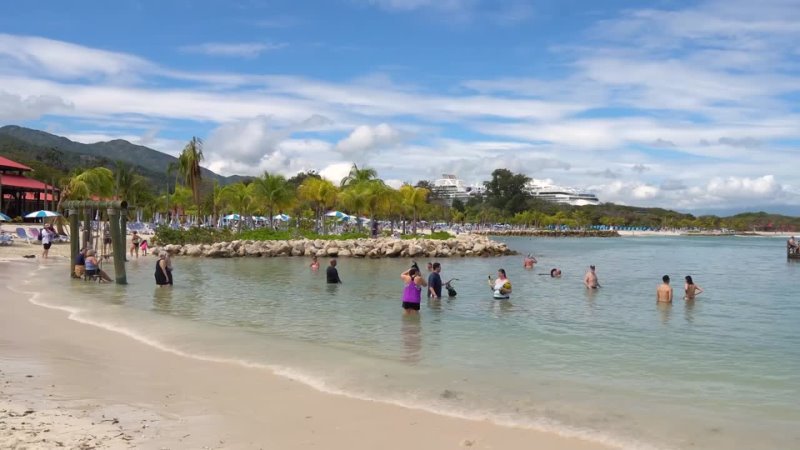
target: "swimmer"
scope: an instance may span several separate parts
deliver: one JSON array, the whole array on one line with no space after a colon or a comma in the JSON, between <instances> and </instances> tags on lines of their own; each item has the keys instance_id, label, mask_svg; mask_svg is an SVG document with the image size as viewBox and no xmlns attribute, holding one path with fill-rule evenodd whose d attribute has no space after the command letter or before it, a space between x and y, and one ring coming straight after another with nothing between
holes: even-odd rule
<instances>
[{"instance_id":1,"label":"swimmer","mask_svg":"<svg viewBox=\"0 0 800 450\"><path fill-rule=\"evenodd\" d=\"M684 289L685 291L685 295L684 300L694 300L697 295L702 294L703 290L700 286L693 283L692 277L687 275L685 278L685 285Z\"/></svg>"},{"instance_id":2,"label":"swimmer","mask_svg":"<svg viewBox=\"0 0 800 450\"><path fill-rule=\"evenodd\" d=\"M551 279L552 278L560 278L562 273L560 269L556 268L552 268L550 272Z\"/></svg>"},{"instance_id":3,"label":"swimmer","mask_svg":"<svg viewBox=\"0 0 800 450\"><path fill-rule=\"evenodd\" d=\"M662 277L662 283L657 288L656 296L657 298L657 303L672 303L673 297L673 290L669 283L670 283L670 278L667 274Z\"/></svg>"},{"instance_id":4,"label":"swimmer","mask_svg":"<svg viewBox=\"0 0 800 450\"><path fill-rule=\"evenodd\" d=\"M587 289L596 289L601 288L596 274L594 265L589 265L589 269L585 275L584 280L584 284Z\"/></svg>"},{"instance_id":5,"label":"swimmer","mask_svg":"<svg viewBox=\"0 0 800 450\"><path fill-rule=\"evenodd\" d=\"M320 266L317 256L316 255L312 257L312 261L310 265L310 269L313 271L317 271L318 270Z\"/></svg>"},{"instance_id":6,"label":"swimmer","mask_svg":"<svg viewBox=\"0 0 800 450\"><path fill-rule=\"evenodd\" d=\"M535 264L538 262L535 257L534 257L530 254L529 254L524 258L523 263L523 267L526 269L533 269Z\"/></svg>"},{"instance_id":7,"label":"swimmer","mask_svg":"<svg viewBox=\"0 0 800 450\"><path fill-rule=\"evenodd\" d=\"M497 279L493 280L490 275L488 278L488 283L490 287L493 291L495 297L499 298L503 297L507 298L512 291L511 281L507 278L505 270L501 268L502 269L498 269L498 275Z\"/></svg>"}]
</instances>

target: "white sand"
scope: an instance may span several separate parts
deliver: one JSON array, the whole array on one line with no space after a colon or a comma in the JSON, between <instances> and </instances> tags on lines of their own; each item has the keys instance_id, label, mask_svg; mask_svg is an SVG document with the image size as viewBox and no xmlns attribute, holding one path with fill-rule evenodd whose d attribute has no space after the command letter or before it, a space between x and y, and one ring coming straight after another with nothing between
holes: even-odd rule
<instances>
[{"instance_id":1,"label":"white sand","mask_svg":"<svg viewBox=\"0 0 800 450\"><path fill-rule=\"evenodd\" d=\"M305 385L262 370L185 358L161 351L114 332L69 320L65 312L32 305L21 291L31 292L39 281L31 279L39 262L25 260L0 263L0 448L14 448L174 448L355 449L573 449L577 450L607 448L600 445L530 430L502 427L490 423L457 419L381 403L364 401L318 392ZM66 277L53 283L70 282Z\"/></svg>"}]
</instances>

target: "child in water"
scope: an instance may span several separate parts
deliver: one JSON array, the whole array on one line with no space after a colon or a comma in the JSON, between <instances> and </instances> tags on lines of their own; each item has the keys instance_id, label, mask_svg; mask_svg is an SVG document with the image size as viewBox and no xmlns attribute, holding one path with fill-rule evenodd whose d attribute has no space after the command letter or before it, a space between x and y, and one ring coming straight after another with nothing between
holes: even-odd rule
<instances>
[{"instance_id":1,"label":"child in water","mask_svg":"<svg viewBox=\"0 0 800 450\"><path fill-rule=\"evenodd\" d=\"M143 253L144 256L147 256L148 244L147 240L142 240L141 245L140 243L140 248Z\"/></svg>"}]
</instances>

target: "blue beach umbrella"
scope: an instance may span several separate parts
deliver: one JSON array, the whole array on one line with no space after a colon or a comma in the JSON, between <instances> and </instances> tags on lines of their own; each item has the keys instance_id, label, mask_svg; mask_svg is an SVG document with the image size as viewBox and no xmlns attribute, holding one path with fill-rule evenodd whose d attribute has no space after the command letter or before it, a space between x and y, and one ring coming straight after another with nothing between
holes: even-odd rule
<instances>
[{"instance_id":1,"label":"blue beach umbrella","mask_svg":"<svg viewBox=\"0 0 800 450\"><path fill-rule=\"evenodd\" d=\"M5 214L4 215L1 211L0 214L0 221L11 221L11 218Z\"/></svg>"},{"instance_id":2,"label":"blue beach umbrella","mask_svg":"<svg viewBox=\"0 0 800 450\"><path fill-rule=\"evenodd\" d=\"M38 210L40 211L33 212L26 215L25 214L25 218L40 218L57 217L61 215L60 213L44 210Z\"/></svg>"},{"instance_id":3,"label":"blue beach umbrella","mask_svg":"<svg viewBox=\"0 0 800 450\"><path fill-rule=\"evenodd\" d=\"M285 214L278 214L273 217L273 219L278 220L283 222L287 222L289 221L291 217Z\"/></svg>"},{"instance_id":4,"label":"blue beach umbrella","mask_svg":"<svg viewBox=\"0 0 800 450\"><path fill-rule=\"evenodd\" d=\"M229 221L227 220L240 220L240 215L238 214L230 214L225 216L224 215L223 220Z\"/></svg>"}]
</instances>

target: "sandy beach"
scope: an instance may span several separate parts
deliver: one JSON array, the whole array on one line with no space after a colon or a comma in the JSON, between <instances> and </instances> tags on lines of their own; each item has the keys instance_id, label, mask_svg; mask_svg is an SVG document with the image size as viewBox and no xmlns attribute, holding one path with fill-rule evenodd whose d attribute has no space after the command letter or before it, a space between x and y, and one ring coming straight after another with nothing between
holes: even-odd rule
<instances>
[{"instance_id":1,"label":"sandy beach","mask_svg":"<svg viewBox=\"0 0 800 450\"><path fill-rule=\"evenodd\" d=\"M61 254L44 263L37 260L0 261L0 448L253 448L276 449L311 448L340 449L444 449L453 448L504 449L605 449L598 444L536 431L495 425L487 422L458 419L392 405L322 393L296 381L260 369L194 359L163 351L118 333L70 319L70 312L39 306L58 290L37 288L43 282L55 284L70 280L43 280L37 276L39 264L60 265L66 262ZM53 248L69 249L65 244Z\"/></svg>"}]
</instances>

